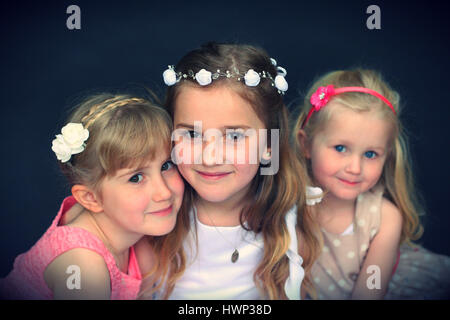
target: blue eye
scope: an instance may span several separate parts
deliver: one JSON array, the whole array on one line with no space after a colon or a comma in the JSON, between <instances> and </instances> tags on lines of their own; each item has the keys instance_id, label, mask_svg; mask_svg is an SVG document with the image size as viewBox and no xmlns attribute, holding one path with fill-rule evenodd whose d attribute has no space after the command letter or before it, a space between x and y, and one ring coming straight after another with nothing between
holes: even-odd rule
<instances>
[{"instance_id":1,"label":"blue eye","mask_svg":"<svg viewBox=\"0 0 450 320\"><path fill-rule=\"evenodd\" d=\"M365 157L366 157L370 159L375 158L377 155L377 153L373 151L367 151L366 153L365 151L365 155L364 153Z\"/></svg>"},{"instance_id":2,"label":"blue eye","mask_svg":"<svg viewBox=\"0 0 450 320\"><path fill-rule=\"evenodd\" d=\"M186 135L188 135L190 138L195 139L199 138L202 135L197 132L193 130L187 130Z\"/></svg>"},{"instance_id":3,"label":"blue eye","mask_svg":"<svg viewBox=\"0 0 450 320\"><path fill-rule=\"evenodd\" d=\"M162 164L161 171L165 171L169 170L174 167L174 163L171 161L170 160L166 161L163 165Z\"/></svg>"},{"instance_id":4,"label":"blue eye","mask_svg":"<svg viewBox=\"0 0 450 320\"><path fill-rule=\"evenodd\" d=\"M226 137L227 141L234 141L232 142L240 141L244 136L244 134L240 132L236 131L228 131L230 132L226 132Z\"/></svg>"},{"instance_id":5,"label":"blue eye","mask_svg":"<svg viewBox=\"0 0 450 320\"><path fill-rule=\"evenodd\" d=\"M346 147L342 145L338 145L334 147L336 151L340 152L344 152L346 151Z\"/></svg>"},{"instance_id":6,"label":"blue eye","mask_svg":"<svg viewBox=\"0 0 450 320\"><path fill-rule=\"evenodd\" d=\"M140 183L143 179L143 175L139 173L134 175L129 179L130 182L135 183Z\"/></svg>"}]
</instances>

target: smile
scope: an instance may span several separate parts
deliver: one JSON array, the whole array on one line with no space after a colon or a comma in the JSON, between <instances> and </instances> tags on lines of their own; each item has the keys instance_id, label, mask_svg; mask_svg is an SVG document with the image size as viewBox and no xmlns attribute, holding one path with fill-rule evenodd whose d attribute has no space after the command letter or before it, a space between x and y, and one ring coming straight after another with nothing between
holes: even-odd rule
<instances>
[{"instance_id":1,"label":"smile","mask_svg":"<svg viewBox=\"0 0 450 320\"><path fill-rule=\"evenodd\" d=\"M172 205L171 205L168 207L157 211L149 212L149 214L150 214L162 217L169 215L172 211Z\"/></svg>"},{"instance_id":2,"label":"smile","mask_svg":"<svg viewBox=\"0 0 450 320\"><path fill-rule=\"evenodd\" d=\"M360 183L361 182L356 181L354 182L339 178L338 178L341 182L345 184L350 186L354 186Z\"/></svg>"},{"instance_id":3,"label":"smile","mask_svg":"<svg viewBox=\"0 0 450 320\"><path fill-rule=\"evenodd\" d=\"M197 173L203 178L209 180L219 180L229 175L232 172L208 172L198 171L196 170Z\"/></svg>"}]
</instances>

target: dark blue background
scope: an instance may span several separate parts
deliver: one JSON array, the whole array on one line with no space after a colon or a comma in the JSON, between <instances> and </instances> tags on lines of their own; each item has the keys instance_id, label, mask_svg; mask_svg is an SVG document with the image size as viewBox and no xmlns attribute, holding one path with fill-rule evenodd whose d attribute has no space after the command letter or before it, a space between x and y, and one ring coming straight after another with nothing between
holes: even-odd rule
<instances>
[{"instance_id":1,"label":"dark blue background","mask_svg":"<svg viewBox=\"0 0 450 320\"><path fill-rule=\"evenodd\" d=\"M244 42L264 47L288 72L289 90L285 101L290 104L301 95L316 76L335 69L359 66L380 70L394 88L400 92L405 109L405 123L410 132L417 184L426 201L427 212L425 233L422 239L424 246L436 252L450 254L450 219L447 204L450 195L448 185L450 169L448 164L449 102L449 5L435 1L270 1L209 1L205 2L151 1L79 1L75 0L50 3L18 1L14 4L0 4L1 62L1 114L1 150L0 277L7 274L16 255L25 251L45 232L58 210L62 199L70 193L65 181L59 173L54 153L50 149L53 138L60 131L72 103L79 95L104 89L122 89L144 84L163 95L164 91L161 74L169 64L174 64L186 52L209 40ZM76 3L81 9L81 30L67 30L66 25L66 7ZM368 30L366 8L373 3L381 7L381 30Z\"/></svg>"}]
</instances>

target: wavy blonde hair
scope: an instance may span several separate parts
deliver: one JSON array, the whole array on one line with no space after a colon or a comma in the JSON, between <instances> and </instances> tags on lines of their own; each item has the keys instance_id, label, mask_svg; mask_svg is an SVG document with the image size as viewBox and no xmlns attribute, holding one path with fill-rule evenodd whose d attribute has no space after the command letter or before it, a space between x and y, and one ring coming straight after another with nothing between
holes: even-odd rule
<instances>
[{"instance_id":1,"label":"wavy blonde hair","mask_svg":"<svg viewBox=\"0 0 450 320\"><path fill-rule=\"evenodd\" d=\"M172 121L167 112L147 98L143 98L126 95L116 95L108 93L99 93L88 97L78 104L67 122L80 123L89 130L89 137L84 151L73 156L69 162L60 163L60 167L71 185L82 184L90 187L101 196L101 183L105 177L114 175L120 169L133 167L138 168L165 151L169 157L171 147ZM169 242L162 251L157 247L153 253L155 257L155 264L151 275L163 277L174 263L178 262L178 256L183 253L176 251L180 248L177 243L173 244ZM167 235L156 237L147 237L150 242L155 238L164 239ZM149 275L144 278L151 279ZM179 266L183 269L183 263Z\"/></svg>"},{"instance_id":2,"label":"wavy blonde hair","mask_svg":"<svg viewBox=\"0 0 450 320\"><path fill-rule=\"evenodd\" d=\"M210 86L226 86L236 92L244 99L250 102L256 114L264 124L269 133L271 129L279 129L279 172L274 175L257 175L253 178L246 198L250 199L245 203L240 218L241 226L256 233L261 233L264 240L264 255L254 273L254 281L263 296L268 299L287 299L283 286L289 274L289 263L286 254L290 242L290 238L285 221L285 214L296 204L298 214L306 210L305 191L307 175L304 168L295 156L289 144L288 112L281 96L269 81L262 80L258 86L250 88L235 80L221 77L213 81ZM211 70L235 70L246 70L253 69L257 72L269 72L274 78L277 72L268 55L261 49L247 45L221 44L209 43L196 50L191 51L180 60L175 69L184 73L191 69L194 73L202 69ZM178 241L180 248L190 228L189 212L197 196L195 191L187 183L185 197L180 214L183 223L178 223L174 232L156 244L162 248L166 245L174 244ZM193 80L188 79L168 88L165 105L172 117L176 111L175 106L177 95L181 87L185 85L198 86ZM175 284L176 280L167 282L165 297L168 297ZM178 274L171 279L181 276L182 270L177 267ZM181 255L179 262L184 262L185 256ZM304 228L309 229L305 224Z\"/></svg>"},{"instance_id":3,"label":"wavy blonde hair","mask_svg":"<svg viewBox=\"0 0 450 320\"><path fill-rule=\"evenodd\" d=\"M392 133L387 157L379 183L383 184L385 188L384 196L395 204L402 214L403 222L401 237L401 243L406 242L412 245L411 241L419 239L423 232L419 217L423 211L415 187L409 153L407 136L401 122L400 95L385 82L380 74L372 70L356 69L345 71L334 71L326 74L313 83L306 95L294 128L294 136L296 152L300 160L307 165L311 181L313 179L309 162L306 158L304 151L298 138L298 133L311 107L310 99L312 94L321 86L334 85L335 88L354 86L369 88L379 93L389 100L396 111L397 115L380 99L369 94L354 92L343 93L333 97L333 101L339 102L344 107L357 112L364 112L373 111L388 122L392 129ZM319 112L315 112L303 128L309 141L314 137L316 133L323 129L332 116L334 108L323 108ZM314 221L314 214L312 209L308 218ZM324 242L321 237L320 243Z\"/></svg>"}]
</instances>

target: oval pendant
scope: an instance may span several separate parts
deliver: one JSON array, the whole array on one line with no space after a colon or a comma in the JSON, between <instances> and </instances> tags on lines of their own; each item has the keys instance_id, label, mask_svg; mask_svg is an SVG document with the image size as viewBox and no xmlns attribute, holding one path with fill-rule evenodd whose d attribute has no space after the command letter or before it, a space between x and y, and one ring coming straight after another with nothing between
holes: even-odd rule
<instances>
[{"instance_id":1,"label":"oval pendant","mask_svg":"<svg viewBox=\"0 0 450 320\"><path fill-rule=\"evenodd\" d=\"M239 253L237 249L236 248L231 257L232 264L233 263L234 263L238 260L239 256Z\"/></svg>"}]
</instances>

